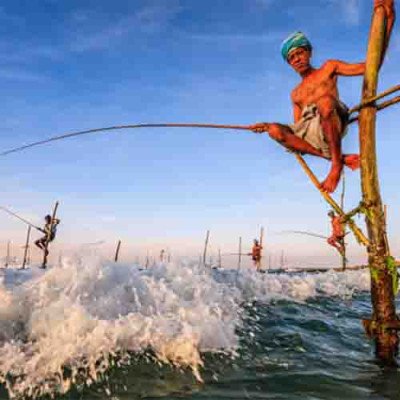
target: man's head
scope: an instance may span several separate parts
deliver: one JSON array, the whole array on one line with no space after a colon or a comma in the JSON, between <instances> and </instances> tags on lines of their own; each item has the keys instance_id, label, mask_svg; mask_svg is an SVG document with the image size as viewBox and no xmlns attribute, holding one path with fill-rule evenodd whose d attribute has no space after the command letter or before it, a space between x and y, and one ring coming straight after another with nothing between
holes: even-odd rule
<instances>
[{"instance_id":1,"label":"man's head","mask_svg":"<svg viewBox=\"0 0 400 400\"><path fill-rule=\"evenodd\" d=\"M254 245L258 245L259 243L257 239L254 239L253 243L254 241Z\"/></svg>"},{"instance_id":2,"label":"man's head","mask_svg":"<svg viewBox=\"0 0 400 400\"><path fill-rule=\"evenodd\" d=\"M292 67L295 71L301 74L307 71L310 67L310 62L312 51L312 46L310 42L305 35L301 32L295 32L283 41L281 48L281 52L283 57Z\"/></svg>"},{"instance_id":3,"label":"man's head","mask_svg":"<svg viewBox=\"0 0 400 400\"><path fill-rule=\"evenodd\" d=\"M331 212L328 212L328 216L331 218L335 217L335 213L333 211L329 211Z\"/></svg>"},{"instance_id":4,"label":"man's head","mask_svg":"<svg viewBox=\"0 0 400 400\"><path fill-rule=\"evenodd\" d=\"M52 218L50 215L46 215L45 218L46 223L50 223Z\"/></svg>"}]
</instances>

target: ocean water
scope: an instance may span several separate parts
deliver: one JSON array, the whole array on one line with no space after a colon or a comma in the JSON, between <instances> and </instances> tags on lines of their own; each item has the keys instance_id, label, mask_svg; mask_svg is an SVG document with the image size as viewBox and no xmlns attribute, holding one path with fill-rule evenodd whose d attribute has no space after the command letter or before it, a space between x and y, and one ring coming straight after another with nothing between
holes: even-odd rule
<instances>
[{"instance_id":1,"label":"ocean water","mask_svg":"<svg viewBox=\"0 0 400 400\"><path fill-rule=\"evenodd\" d=\"M37 268L26 270L1 270L0 280L0 399L19 398L91 399L300 399L400 399L400 371L382 369L374 360L373 345L364 335L360 319L370 315L369 284L369 271L351 271L343 273L295 274L261 274L246 270L214 270L187 261L156 265L146 271L133 264L117 264L89 255L63 259L61 264L44 271Z\"/></svg>"}]
</instances>

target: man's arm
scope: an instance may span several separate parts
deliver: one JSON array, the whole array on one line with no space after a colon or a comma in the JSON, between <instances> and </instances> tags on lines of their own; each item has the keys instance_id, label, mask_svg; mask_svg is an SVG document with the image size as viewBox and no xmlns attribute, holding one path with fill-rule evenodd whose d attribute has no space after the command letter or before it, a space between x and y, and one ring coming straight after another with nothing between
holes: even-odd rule
<instances>
[{"instance_id":1,"label":"man's arm","mask_svg":"<svg viewBox=\"0 0 400 400\"><path fill-rule=\"evenodd\" d=\"M325 64L324 68L327 68L332 75L347 76L354 76L363 75L365 71L365 63L348 63L338 60L328 60Z\"/></svg>"}]
</instances>

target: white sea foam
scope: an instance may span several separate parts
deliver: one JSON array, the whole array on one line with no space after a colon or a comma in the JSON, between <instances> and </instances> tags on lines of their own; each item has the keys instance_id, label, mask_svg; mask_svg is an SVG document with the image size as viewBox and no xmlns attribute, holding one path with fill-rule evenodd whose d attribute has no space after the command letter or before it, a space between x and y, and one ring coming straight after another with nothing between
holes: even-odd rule
<instances>
[{"instance_id":1,"label":"white sea foam","mask_svg":"<svg viewBox=\"0 0 400 400\"><path fill-rule=\"evenodd\" d=\"M132 353L143 353L150 349L160 361L192 369L197 378L201 379L199 369L202 365L201 353L222 351L233 355L239 344L236 328L242 324L243 303L254 300L266 302L277 299L289 299L300 301L319 295L348 297L355 290L367 290L369 285L368 271L291 276L287 275L257 274L251 271L219 271L207 269L193 263L161 264L144 271L133 265L115 264L91 256L87 258L64 259L60 265L41 272L37 269L25 271L3 271L0 289L0 377L7 386L11 396L26 395L33 396L66 392L85 375L86 384L96 381L111 365L113 359Z\"/></svg>"}]
</instances>

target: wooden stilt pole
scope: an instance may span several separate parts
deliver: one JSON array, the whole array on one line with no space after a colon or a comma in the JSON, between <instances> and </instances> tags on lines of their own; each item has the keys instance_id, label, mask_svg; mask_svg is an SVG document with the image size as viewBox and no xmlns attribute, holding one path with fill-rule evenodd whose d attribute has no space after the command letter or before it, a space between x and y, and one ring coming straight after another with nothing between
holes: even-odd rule
<instances>
[{"instance_id":1,"label":"wooden stilt pole","mask_svg":"<svg viewBox=\"0 0 400 400\"><path fill-rule=\"evenodd\" d=\"M399 339L397 330L388 328L390 324L397 321L396 310L394 301L398 278L394 260L390 255L385 227L385 219L380 192L377 167L376 146L376 108L372 105L361 108L359 118L359 133L361 164L361 186L364 202L368 208L366 219L369 240L368 251L368 262L371 274L371 297L373 309L372 319L363 321L367 333L375 339L377 357L384 365L395 365ZM384 49L385 29L387 22L384 7L378 7L374 12L370 32L362 94L364 100L375 96L377 87L380 63Z\"/></svg>"},{"instance_id":2,"label":"wooden stilt pole","mask_svg":"<svg viewBox=\"0 0 400 400\"><path fill-rule=\"evenodd\" d=\"M345 215L344 211L341 208L331 196L327 193L321 190L319 181L309 167L300 154L295 153L296 158L314 185L320 192L329 205L341 216ZM358 242L366 247L369 244L368 240L363 233L360 228L358 228L354 221L350 219L347 223L349 227L352 231Z\"/></svg>"},{"instance_id":3,"label":"wooden stilt pole","mask_svg":"<svg viewBox=\"0 0 400 400\"><path fill-rule=\"evenodd\" d=\"M344 271L346 270L347 262L346 254L347 250L346 239L345 241L346 233L346 226L345 224L343 228L344 230L344 235L342 239L340 241L340 246L342 247L343 251L341 254L342 264L342 270ZM343 211L345 207L345 173L343 170L342 177L342 188L340 206Z\"/></svg>"},{"instance_id":4,"label":"wooden stilt pole","mask_svg":"<svg viewBox=\"0 0 400 400\"><path fill-rule=\"evenodd\" d=\"M145 269L148 269L149 265L149 253L147 250L146 254Z\"/></svg>"},{"instance_id":5,"label":"wooden stilt pole","mask_svg":"<svg viewBox=\"0 0 400 400\"><path fill-rule=\"evenodd\" d=\"M31 227L29 224L27 232L27 236L25 245L24 250L24 256L23 260L22 269L26 269L25 268L27 261L29 248L30 236L31 231Z\"/></svg>"},{"instance_id":6,"label":"wooden stilt pole","mask_svg":"<svg viewBox=\"0 0 400 400\"><path fill-rule=\"evenodd\" d=\"M239 237L239 241L238 254L238 270L240 270L241 266L242 249L242 237Z\"/></svg>"},{"instance_id":7,"label":"wooden stilt pole","mask_svg":"<svg viewBox=\"0 0 400 400\"><path fill-rule=\"evenodd\" d=\"M44 253L42 265L43 266L40 267L45 268L47 267L48 251L48 247L50 242L52 229L53 229L53 224L56 217L56 215L59 203L60 202L56 201L53 211L52 216L50 228L50 232L47 235L45 244L44 249Z\"/></svg>"},{"instance_id":8,"label":"wooden stilt pole","mask_svg":"<svg viewBox=\"0 0 400 400\"><path fill-rule=\"evenodd\" d=\"M10 260L10 241L8 241L7 244L7 251L6 258L5 267L7 268L9 266Z\"/></svg>"},{"instance_id":9,"label":"wooden stilt pole","mask_svg":"<svg viewBox=\"0 0 400 400\"><path fill-rule=\"evenodd\" d=\"M115 253L114 261L117 262L118 262L120 248L121 246L121 240L118 240L118 241Z\"/></svg>"},{"instance_id":10,"label":"wooden stilt pole","mask_svg":"<svg viewBox=\"0 0 400 400\"><path fill-rule=\"evenodd\" d=\"M218 268L222 268L222 261L221 254L221 250L219 247L218 252Z\"/></svg>"},{"instance_id":11,"label":"wooden stilt pole","mask_svg":"<svg viewBox=\"0 0 400 400\"><path fill-rule=\"evenodd\" d=\"M207 251L209 240L210 232L211 231L207 230L205 242L203 256L202 262L204 266L206 265L206 261Z\"/></svg>"},{"instance_id":12,"label":"wooden stilt pole","mask_svg":"<svg viewBox=\"0 0 400 400\"><path fill-rule=\"evenodd\" d=\"M260 271L262 266L263 254L263 246L264 232L264 228L262 227L261 226L260 233L259 243L260 247L260 258L257 262L257 271Z\"/></svg>"}]
</instances>

